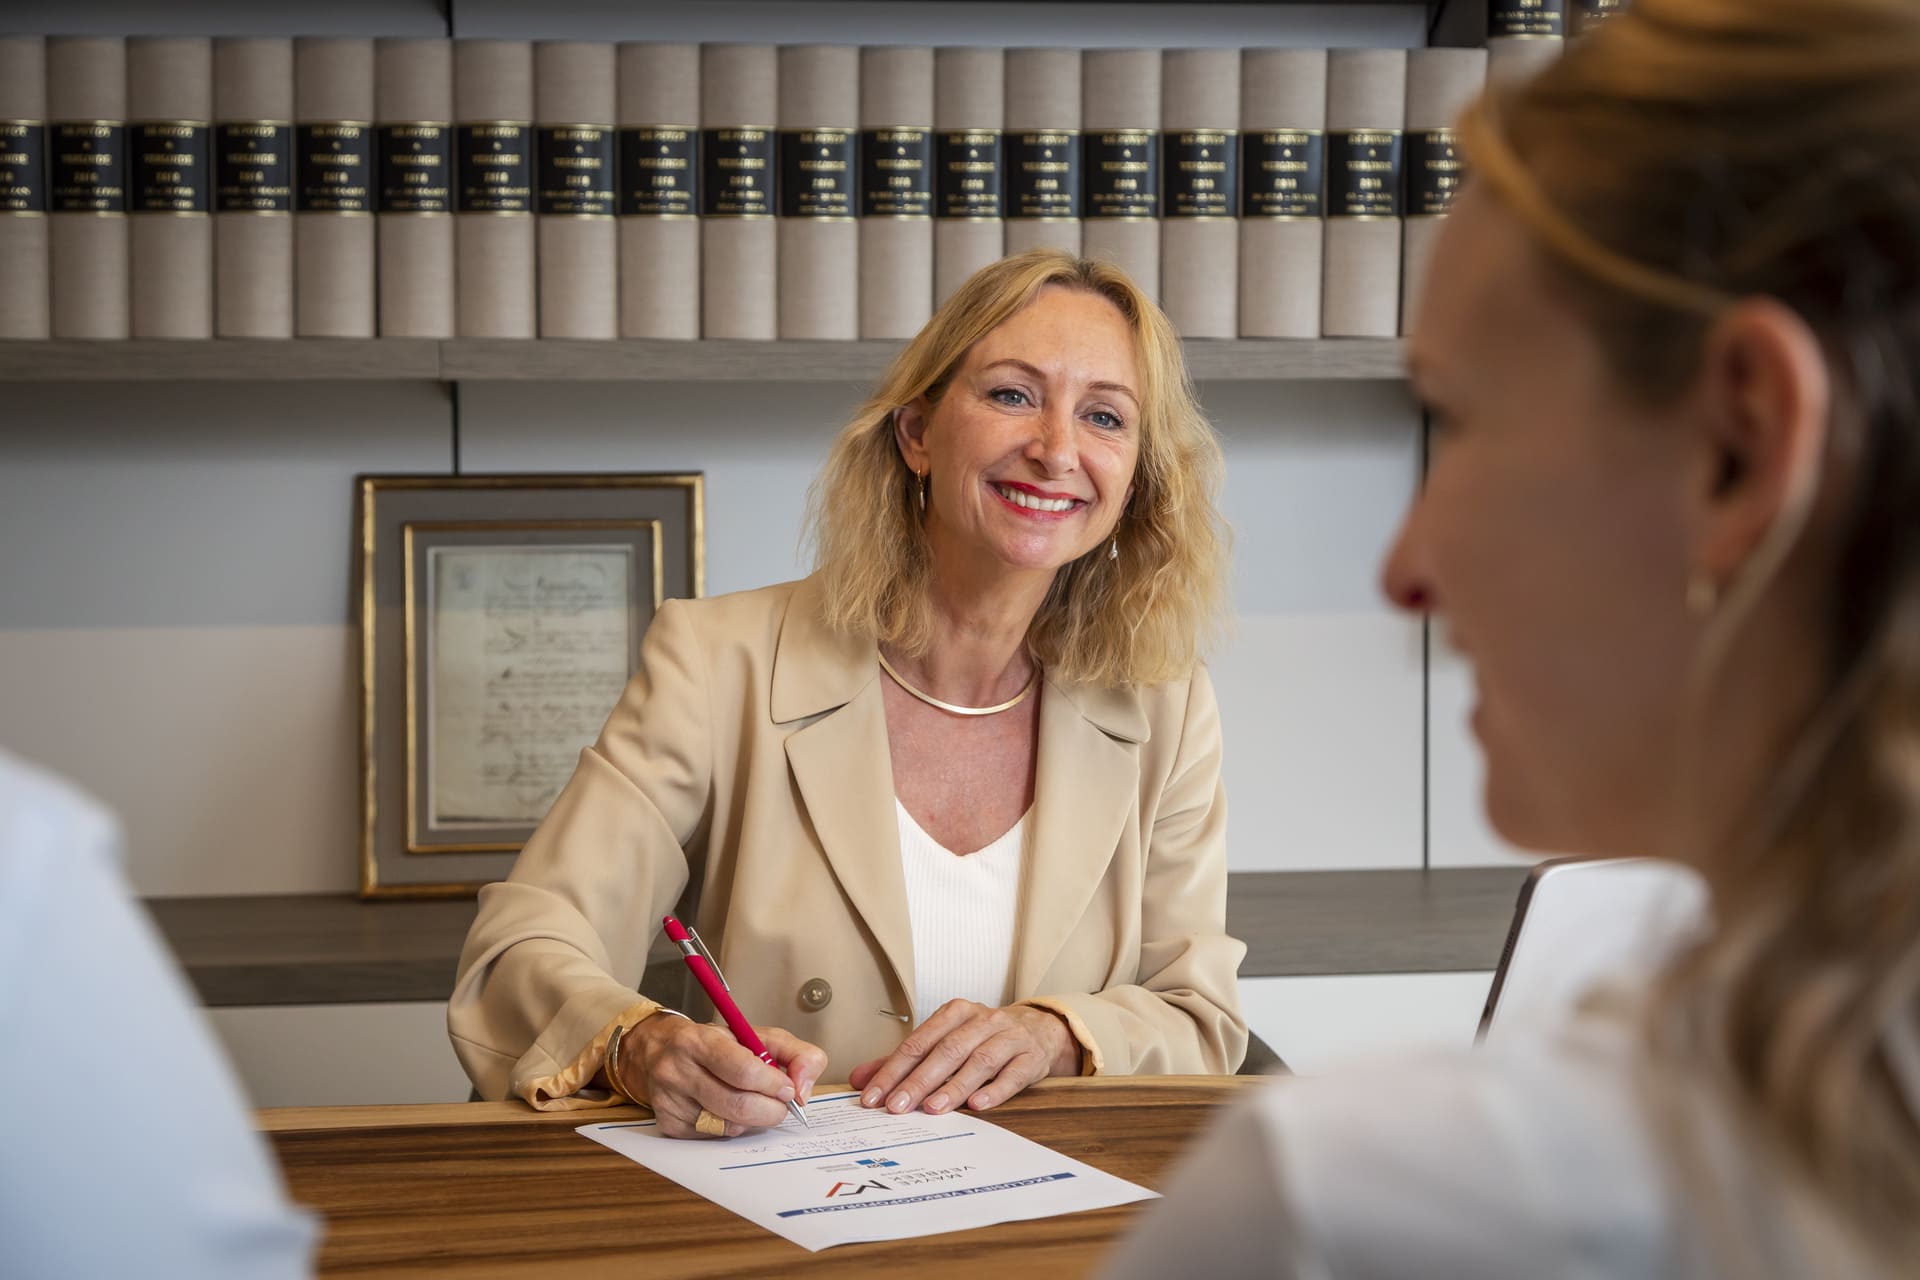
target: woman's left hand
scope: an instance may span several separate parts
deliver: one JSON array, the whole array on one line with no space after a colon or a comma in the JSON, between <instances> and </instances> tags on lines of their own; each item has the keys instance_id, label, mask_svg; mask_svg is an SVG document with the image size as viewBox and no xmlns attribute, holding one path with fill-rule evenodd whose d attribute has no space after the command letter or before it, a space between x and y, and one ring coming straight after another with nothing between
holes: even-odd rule
<instances>
[{"instance_id":1,"label":"woman's left hand","mask_svg":"<svg viewBox=\"0 0 1920 1280\"><path fill-rule=\"evenodd\" d=\"M850 1085L862 1092L861 1105L902 1113L923 1105L927 1113L943 1113L963 1104L978 1112L995 1106L1049 1075L1078 1075L1080 1048L1060 1016L1025 1004L998 1008L956 998L947 1002L902 1041L892 1054L857 1066L850 1074Z\"/></svg>"}]
</instances>

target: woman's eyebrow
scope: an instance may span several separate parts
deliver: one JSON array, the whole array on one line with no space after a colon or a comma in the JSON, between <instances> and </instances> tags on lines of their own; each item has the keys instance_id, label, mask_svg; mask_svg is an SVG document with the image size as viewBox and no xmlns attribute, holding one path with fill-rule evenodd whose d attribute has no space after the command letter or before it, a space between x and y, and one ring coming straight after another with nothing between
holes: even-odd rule
<instances>
[{"instance_id":1,"label":"woman's eyebrow","mask_svg":"<svg viewBox=\"0 0 1920 1280\"><path fill-rule=\"evenodd\" d=\"M1003 366L1012 366L1038 381L1046 381L1046 375L1036 367L1016 357L1005 357L981 366L981 373ZM1121 394L1139 404L1139 398L1136 392L1124 383L1101 381L1088 384L1089 390Z\"/></svg>"}]
</instances>

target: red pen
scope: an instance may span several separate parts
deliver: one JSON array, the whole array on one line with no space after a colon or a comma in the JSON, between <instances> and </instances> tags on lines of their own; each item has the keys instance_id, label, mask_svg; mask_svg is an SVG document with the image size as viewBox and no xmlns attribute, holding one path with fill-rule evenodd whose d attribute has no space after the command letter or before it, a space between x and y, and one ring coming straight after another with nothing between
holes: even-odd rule
<instances>
[{"instance_id":1,"label":"red pen","mask_svg":"<svg viewBox=\"0 0 1920 1280\"><path fill-rule=\"evenodd\" d=\"M696 932L685 926L672 914L662 918L666 934L680 949L686 962L703 989L728 1026L736 1041L768 1065L780 1069L730 995L730 989L717 963ZM787 1101L788 1111L807 1128L812 1126L797 1101Z\"/></svg>"}]
</instances>

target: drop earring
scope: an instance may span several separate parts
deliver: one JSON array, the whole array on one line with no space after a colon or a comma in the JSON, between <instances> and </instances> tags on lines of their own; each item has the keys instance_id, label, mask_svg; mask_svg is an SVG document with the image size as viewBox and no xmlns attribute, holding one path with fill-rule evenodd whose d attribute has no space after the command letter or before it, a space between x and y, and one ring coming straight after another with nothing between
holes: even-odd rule
<instances>
[{"instance_id":1,"label":"drop earring","mask_svg":"<svg viewBox=\"0 0 1920 1280\"><path fill-rule=\"evenodd\" d=\"M1686 606L1690 615L1697 619L1707 619L1715 611L1719 598L1719 587L1706 572L1698 572L1690 577L1686 592Z\"/></svg>"},{"instance_id":2,"label":"drop earring","mask_svg":"<svg viewBox=\"0 0 1920 1280\"><path fill-rule=\"evenodd\" d=\"M1109 554L1108 558L1110 562L1117 561L1118 556L1117 543L1117 532L1110 542Z\"/></svg>"},{"instance_id":3,"label":"drop earring","mask_svg":"<svg viewBox=\"0 0 1920 1280\"><path fill-rule=\"evenodd\" d=\"M918 499L920 512L924 516L927 506L927 472L917 472L918 484Z\"/></svg>"}]
</instances>

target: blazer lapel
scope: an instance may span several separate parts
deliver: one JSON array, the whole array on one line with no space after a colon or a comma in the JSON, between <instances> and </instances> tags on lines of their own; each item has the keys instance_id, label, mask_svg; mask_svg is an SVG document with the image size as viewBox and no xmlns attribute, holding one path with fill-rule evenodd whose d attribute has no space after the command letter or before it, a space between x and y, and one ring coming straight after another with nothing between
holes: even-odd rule
<instances>
[{"instance_id":1,"label":"blazer lapel","mask_svg":"<svg viewBox=\"0 0 1920 1280\"><path fill-rule=\"evenodd\" d=\"M1149 738L1148 722L1135 697L1123 691L1059 685L1047 682L1041 710L1032 840L1025 851L1026 877L1015 943L1014 998L1042 993L1044 977L1085 912L1118 847L1128 821L1137 821L1139 774L1137 745Z\"/></svg>"},{"instance_id":2,"label":"blazer lapel","mask_svg":"<svg viewBox=\"0 0 1920 1280\"><path fill-rule=\"evenodd\" d=\"M884 709L872 644L829 631L820 615L818 586L810 579L797 587L781 629L772 676L770 715L777 724L812 719L787 736L784 748L807 815L836 877L894 971L906 1009L910 1007L914 985L911 932L903 873Z\"/></svg>"}]
</instances>

